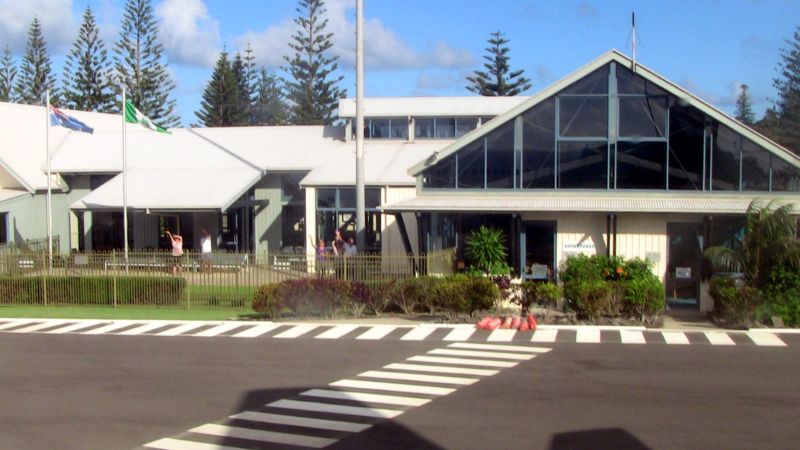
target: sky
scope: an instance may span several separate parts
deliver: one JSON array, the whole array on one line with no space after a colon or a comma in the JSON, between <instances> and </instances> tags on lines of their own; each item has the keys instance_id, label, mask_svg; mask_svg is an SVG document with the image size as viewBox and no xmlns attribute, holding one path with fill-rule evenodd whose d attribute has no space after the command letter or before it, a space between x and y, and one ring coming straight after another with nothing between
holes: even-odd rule
<instances>
[{"instance_id":1,"label":"sky","mask_svg":"<svg viewBox=\"0 0 800 450\"><path fill-rule=\"evenodd\" d=\"M632 55L631 13L636 13L636 61L723 110L732 114L741 84L747 84L758 119L777 97L772 80L778 76L780 51L800 28L800 0L408 0L364 0L365 93L367 97L432 96L468 96L466 77L482 67L487 40L494 31L502 31L508 40L511 70L522 69L534 86L524 94L531 96L613 48ZM284 57L292 53L288 45L295 30L297 0L152 0L170 73L176 84L177 111L184 125L195 124L202 94L222 48L233 54L251 45L258 65L286 77ZM59 82L64 59L76 37L84 9L91 6L109 54L118 38L125 0L0 0L0 46L8 45L20 63L32 18L39 17ZM333 33L331 54L339 57L339 74L345 77L339 86L355 97L355 0L326 0L327 31Z\"/></svg>"}]
</instances>

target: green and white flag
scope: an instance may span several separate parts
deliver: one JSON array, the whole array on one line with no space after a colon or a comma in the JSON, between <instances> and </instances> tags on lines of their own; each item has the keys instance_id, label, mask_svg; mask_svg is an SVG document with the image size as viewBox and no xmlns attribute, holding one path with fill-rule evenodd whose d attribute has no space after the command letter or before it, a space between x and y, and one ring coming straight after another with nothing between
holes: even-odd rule
<instances>
[{"instance_id":1,"label":"green and white flag","mask_svg":"<svg viewBox=\"0 0 800 450\"><path fill-rule=\"evenodd\" d=\"M125 121L128 123L138 123L151 130L169 134L172 134L167 129L155 124L147 117L136 108L131 100L126 100L125 105Z\"/></svg>"}]
</instances>

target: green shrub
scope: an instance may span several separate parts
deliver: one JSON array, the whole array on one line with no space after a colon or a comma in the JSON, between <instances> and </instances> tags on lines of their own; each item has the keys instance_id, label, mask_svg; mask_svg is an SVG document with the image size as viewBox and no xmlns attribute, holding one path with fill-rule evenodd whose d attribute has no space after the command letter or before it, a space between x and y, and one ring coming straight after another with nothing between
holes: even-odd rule
<instances>
[{"instance_id":1,"label":"green shrub","mask_svg":"<svg viewBox=\"0 0 800 450\"><path fill-rule=\"evenodd\" d=\"M758 289L748 286L738 286L735 280L729 277L713 277L710 283L709 293L714 302L714 317L725 326L737 328L749 328L754 322L756 311L761 303L761 293Z\"/></svg>"},{"instance_id":2,"label":"green shrub","mask_svg":"<svg viewBox=\"0 0 800 450\"><path fill-rule=\"evenodd\" d=\"M768 276L767 286L763 292L763 299L764 301L762 313L767 319L771 316L779 316L785 325L795 327L800 325L800 274L789 267L780 266L775 268Z\"/></svg>"},{"instance_id":3,"label":"green shrub","mask_svg":"<svg viewBox=\"0 0 800 450\"><path fill-rule=\"evenodd\" d=\"M473 230L466 239L465 248L465 253L471 264L475 268L487 274L507 274L510 270L506 262L507 255L505 235L503 231L497 228L482 226L477 230Z\"/></svg>"},{"instance_id":4,"label":"green shrub","mask_svg":"<svg viewBox=\"0 0 800 450\"><path fill-rule=\"evenodd\" d=\"M254 295L253 304L253 309L277 319L287 309L300 316L315 316L336 317L343 309L353 310L353 302L368 303L368 290L365 285L344 280L308 278L304 279L289 280L259 287Z\"/></svg>"},{"instance_id":5,"label":"green shrub","mask_svg":"<svg viewBox=\"0 0 800 450\"><path fill-rule=\"evenodd\" d=\"M520 294L517 299L511 300L515 303L520 305L522 314L527 315L531 306L535 304L550 309L555 309L562 296L562 290L557 284L549 282L542 282L526 281L521 284L520 289Z\"/></svg>"},{"instance_id":6,"label":"green shrub","mask_svg":"<svg viewBox=\"0 0 800 450\"><path fill-rule=\"evenodd\" d=\"M9 276L0 278L0 304L45 304L45 286L48 305L113 305L116 297L116 305L127 305L171 306L179 304L186 285L185 279L174 277L140 277L136 276L120 277L78 276L47 276L41 277Z\"/></svg>"},{"instance_id":7,"label":"green shrub","mask_svg":"<svg viewBox=\"0 0 800 450\"><path fill-rule=\"evenodd\" d=\"M664 310L665 306L665 291L663 283L656 277L650 273L648 268L647 274L642 274L626 282L625 285L624 307L628 315L636 317L643 322L649 317L656 316Z\"/></svg>"},{"instance_id":8,"label":"green shrub","mask_svg":"<svg viewBox=\"0 0 800 450\"><path fill-rule=\"evenodd\" d=\"M582 280L575 283L571 283L571 296L567 298L568 304L571 309L576 312L577 316L582 319L587 319L594 322L602 316L608 315L608 311L612 309L612 290L610 284L602 280Z\"/></svg>"},{"instance_id":9,"label":"green shrub","mask_svg":"<svg viewBox=\"0 0 800 450\"><path fill-rule=\"evenodd\" d=\"M494 308L500 295L500 291L496 284L491 279L483 277L467 277L467 281L455 280L465 290L464 295L466 302L463 306L466 308L466 312L472 317L475 312L488 310Z\"/></svg>"}]
</instances>

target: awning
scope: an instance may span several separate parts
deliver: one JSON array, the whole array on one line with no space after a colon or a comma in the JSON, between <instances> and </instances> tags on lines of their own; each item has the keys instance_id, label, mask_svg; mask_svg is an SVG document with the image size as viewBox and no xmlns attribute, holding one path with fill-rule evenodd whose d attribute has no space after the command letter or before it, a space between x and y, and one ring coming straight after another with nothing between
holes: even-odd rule
<instances>
[{"instance_id":1,"label":"awning","mask_svg":"<svg viewBox=\"0 0 800 450\"><path fill-rule=\"evenodd\" d=\"M675 213L740 214L745 213L753 198L710 198L706 196L699 198L669 198L661 196L643 196L634 198L621 196L615 197L557 197L532 194L531 195L487 196L435 195L422 196L383 206L384 212L418 212L431 211L454 212L512 212L541 211L556 212L560 211L581 212L602 212ZM796 212L800 213L800 196L789 199L778 199L775 204L780 205L787 203L793 204Z\"/></svg>"}]
</instances>

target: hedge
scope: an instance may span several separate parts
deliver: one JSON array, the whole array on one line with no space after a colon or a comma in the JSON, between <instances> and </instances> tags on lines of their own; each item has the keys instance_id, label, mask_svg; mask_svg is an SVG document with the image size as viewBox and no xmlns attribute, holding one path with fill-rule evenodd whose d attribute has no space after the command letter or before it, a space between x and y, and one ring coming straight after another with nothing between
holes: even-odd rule
<instances>
[{"instance_id":1,"label":"hedge","mask_svg":"<svg viewBox=\"0 0 800 450\"><path fill-rule=\"evenodd\" d=\"M140 305L157 306L171 306L179 304L186 285L185 279L174 277L124 277L58 276L30 277L18 276L0 277L0 304L13 305L45 305L45 286L47 295L46 304L51 305L102 305L106 306L117 305L136 306Z\"/></svg>"}]
</instances>

